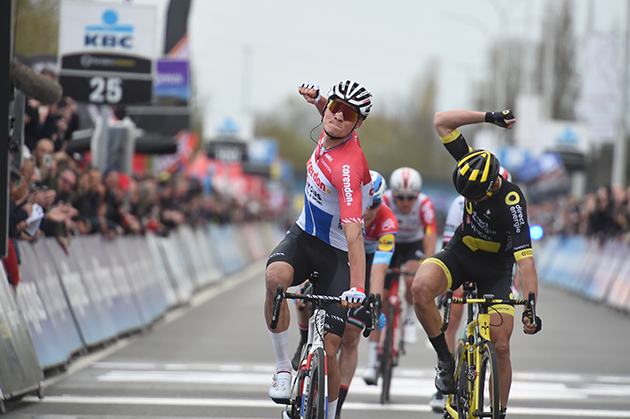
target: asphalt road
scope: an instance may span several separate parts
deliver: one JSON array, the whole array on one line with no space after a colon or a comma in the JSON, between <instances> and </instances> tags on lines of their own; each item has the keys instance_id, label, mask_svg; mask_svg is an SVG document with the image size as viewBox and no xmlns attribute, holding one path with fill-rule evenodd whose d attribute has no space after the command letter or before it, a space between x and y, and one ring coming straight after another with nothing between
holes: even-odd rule
<instances>
[{"instance_id":1,"label":"asphalt road","mask_svg":"<svg viewBox=\"0 0 630 419\"><path fill-rule=\"evenodd\" d=\"M275 363L272 347L262 316L264 262L259 262L220 283L197 294L190 306L171 311L149 331L123 339L73 361L66 372L45 379L43 400L31 395L7 404L6 419L43 418L54 419L133 418L279 418L281 408L266 397ZM630 418L630 316L541 284L538 311L544 322L544 331L534 336L525 336L517 326L512 341L514 379L508 411L509 418ZM359 366L344 407L343 419L372 418L441 418L426 405L433 391L434 355L418 325L418 342L410 346L394 373L391 405L378 404L378 388L366 386L360 377L366 360L365 343L361 344ZM297 329L294 321L291 338L291 354L297 342Z\"/></svg>"}]
</instances>

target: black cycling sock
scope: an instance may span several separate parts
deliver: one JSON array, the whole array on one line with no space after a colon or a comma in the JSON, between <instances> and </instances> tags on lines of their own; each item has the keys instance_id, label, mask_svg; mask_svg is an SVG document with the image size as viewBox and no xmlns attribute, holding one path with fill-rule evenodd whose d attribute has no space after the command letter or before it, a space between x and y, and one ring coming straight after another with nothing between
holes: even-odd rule
<instances>
[{"instance_id":1,"label":"black cycling sock","mask_svg":"<svg viewBox=\"0 0 630 419\"><path fill-rule=\"evenodd\" d=\"M348 388L343 386L341 386L339 392L338 401L336 411L336 416L339 416L343 404L345 400L346 396L348 392Z\"/></svg>"},{"instance_id":2,"label":"black cycling sock","mask_svg":"<svg viewBox=\"0 0 630 419\"><path fill-rule=\"evenodd\" d=\"M448 346L443 332L438 336L433 338L429 338L432 345L437 353L439 359L444 360L449 358L453 359Z\"/></svg>"}]
</instances>

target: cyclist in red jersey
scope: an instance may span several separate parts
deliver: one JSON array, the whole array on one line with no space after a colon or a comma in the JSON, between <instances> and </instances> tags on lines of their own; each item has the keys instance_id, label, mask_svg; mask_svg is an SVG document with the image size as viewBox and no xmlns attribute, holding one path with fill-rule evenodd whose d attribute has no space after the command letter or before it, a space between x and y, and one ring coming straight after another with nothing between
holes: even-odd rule
<instances>
[{"instance_id":1,"label":"cyclist in red jersey","mask_svg":"<svg viewBox=\"0 0 630 419\"><path fill-rule=\"evenodd\" d=\"M456 389L454 374L455 362L444 335L440 330L442 319L434 299L448 289L456 289L467 280L475 281L480 295L492 294L499 298L509 298L511 292L512 268L517 263L521 273L523 294L538 293L537 276L527 218L526 200L520 188L499 176L500 163L494 155L484 150L471 150L458 128L465 125L487 122L509 129L516 121L511 111L485 113L465 110L438 112L434 118L435 127L445 147L458 163L453 173L453 182L458 193L466 198L463 220L446 247L435 255L425 260L416 273L412 287L416 314L438 356L437 372L435 380L436 388L443 393L453 393ZM495 311L491 316L490 336L496 351L498 364L499 396L501 416L505 417L511 382L510 339L514 324L514 306L506 305L493 306ZM525 309L522 316L523 329L526 334L534 334L542 329L542 323L538 315L534 326L531 310Z\"/></svg>"},{"instance_id":2,"label":"cyclist in red jersey","mask_svg":"<svg viewBox=\"0 0 630 419\"><path fill-rule=\"evenodd\" d=\"M368 166L360 146L355 129L359 128L371 110L371 92L353 80L343 80L330 88L328 100L319 94L319 88L311 83L302 84L297 90L308 102L314 104L322 115L322 132L318 143L306 166L305 205L299 218L268 258L265 279L266 289L264 311L276 358L276 369L269 395L276 403L287 404L291 395L292 367L288 347L288 332L290 313L286 301L282 303L277 329L270 329L274 295L279 284L285 289L300 284L314 271L319 271L318 294L341 295L342 305L328 305L326 311L324 346L327 354L328 388L328 411L336 411L340 379L336 355L346 323L348 308L358 307L365 297L365 256L362 219L364 211L371 203L371 192L373 188Z\"/></svg>"},{"instance_id":3,"label":"cyclist in red jersey","mask_svg":"<svg viewBox=\"0 0 630 419\"><path fill-rule=\"evenodd\" d=\"M390 177L389 189L384 196L384 201L393 211L399 224L396 249L390 264L390 268L399 268L404 272L416 272L422 259L435 253L437 238L437 225L433 203L427 195L421 192L422 184L422 177L418 171L409 167L402 167L395 170ZM413 274L403 274L405 282L405 293L404 298L407 303L403 313L403 338L406 343L413 343L417 340L416 333L416 322L411 291L411 285L413 278ZM392 277L400 274L389 274L384 287L389 290L389 283ZM365 377L367 382L370 383L370 377ZM384 301L388 297L384 295Z\"/></svg>"}]
</instances>

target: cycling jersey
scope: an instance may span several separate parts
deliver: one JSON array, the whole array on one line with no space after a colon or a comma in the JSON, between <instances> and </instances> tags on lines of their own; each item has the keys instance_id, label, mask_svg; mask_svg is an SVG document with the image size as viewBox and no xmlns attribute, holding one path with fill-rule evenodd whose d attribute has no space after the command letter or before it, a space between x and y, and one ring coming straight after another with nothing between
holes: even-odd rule
<instances>
[{"instance_id":1,"label":"cycling jersey","mask_svg":"<svg viewBox=\"0 0 630 419\"><path fill-rule=\"evenodd\" d=\"M361 149L358 137L354 131L342 144L327 150L323 146L324 132L306 166L307 170L305 193L305 205L297 223L304 231L341 250L348 251L347 241L342 229L343 224L355 222L362 223L363 214L372 201L373 186L367 162Z\"/></svg>"},{"instance_id":2,"label":"cycling jersey","mask_svg":"<svg viewBox=\"0 0 630 419\"><path fill-rule=\"evenodd\" d=\"M374 254L374 264L384 263L389 264L393 255L396 236L398 229L398 223L395 216L390 208L386 204L382 203L379 208L375 218L365 231L365 250L366 254ZM369 271L365 271L367 272L369 276Z\"/></svg>"},{"instance_id":3,"label":"cycling jersey","mask_svg":"<svg viewBox=\"0 0 630 419\"><path fill-rule=\"evenodd\" d=\"M462 243L471 251L487 257L496 256L503 259L519 260L526 257L533 257L532 247L527 218L527 211L525 198L519 187L504 179L502 185L491 197L479 202L473 202L466 199L463 217L463 223L455 230L454 240ZM458 161L471 150L460 131L456 130L442 140L449 153Z\"/></svg>"},{"instance_id":4,"label":"cycling jersey","mask_svg":"<svg viewBox=\"0 0 630 419\"><path fill-rule=\"evenodd\" d=\"M397 243L409 243L418 241L423 239L426 231L427 234L437 232L437 224L434 207L432 202L427 195L420 193L413 206L409 214L402 214L395 203L392 190L387 190L383 198L383 202L391 208L398 222L399 229L396 239Z\"/></svg>"}]
</instances>

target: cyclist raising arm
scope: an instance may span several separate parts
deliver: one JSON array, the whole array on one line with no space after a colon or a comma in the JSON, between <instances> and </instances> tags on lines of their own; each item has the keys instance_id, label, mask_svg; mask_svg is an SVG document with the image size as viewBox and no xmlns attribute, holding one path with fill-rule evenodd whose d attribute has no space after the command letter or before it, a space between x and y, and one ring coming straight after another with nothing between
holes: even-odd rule
<instances>
[{"instance_id":1,"label":"cyclist raising arm","mask_svg":"<svg viewBox=\"0 0 630 419\"><path fill-rule=\"evenodd\" d=\"M499 298L509 298L513 263L517 263L522 275L522 285L524 296L533 291L537 294L537 277L526 214L526 201L519 187L499 177L499 160L492 154L483 150L472 150L457 128L464 125L487 122L510 129L515 120L510 110L499 113L456 110L437 113L434 118L435 127L445 147L458 162L453 174L453 180L457 191L466 198L463 221L446 247L423 263L414 277L412 288L416 314L438 356L437 376L435 380L436 388L443 393L453 393L455 389L453 358L443 334L440 330L442 320L434 299L448 289L456 289L466 280L476 281L480 295L493 294ZM514 306L496 306L497 311L491 315L491 339L494 344L498 359L500 399L503 417L507 405L512 376L509 342L513 328ZM538 333L542 325L540 321L533 327L527 309L523 314L523 329L526 334Z\"/></svg>"},{"instance_id":2,"label":"cyclist raising arm","mask_svg":"<svg viewBox=\"0 0 630 419\"><path fill-rule=\"evenodd\" d=\"M322 117L323 132L307 166L304 209L296 223L272 252L268 260L265 278L266 293L264 311L268 328L271 321L274 295L279 284L285 288L302 283L314 270L319 272L317 293L342 296L342 306L332 305L327 307L324 344L328 362L329 384L329 411L336 411L340 380L336 354L345 326L349 307L356 307L364 300L365 262L362 217L367 206L371 204L370 192L373 187L368 167L355 130L361 126L371 109L371 93L360 84L350 80L344 80L330 88L328 101L319 94L319 88L312 84L303 84L297 91L309 102L324 110ZM276 372L269 395L277 403L287 403L291 395L291 364L288 347L288 332L290 313L287 304L283 301L277 328L270 332L276 358Z\"/></svg>"}]
</instances>

